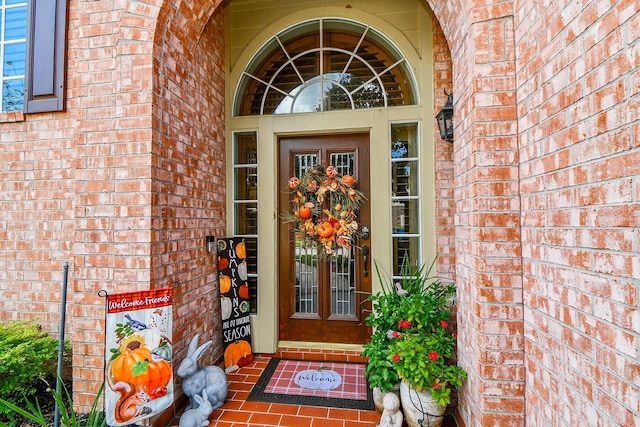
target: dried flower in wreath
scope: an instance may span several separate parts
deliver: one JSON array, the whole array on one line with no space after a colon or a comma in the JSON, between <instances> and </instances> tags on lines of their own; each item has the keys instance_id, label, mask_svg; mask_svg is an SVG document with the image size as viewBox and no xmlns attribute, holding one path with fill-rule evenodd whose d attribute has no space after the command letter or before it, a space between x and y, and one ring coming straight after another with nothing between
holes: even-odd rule
<instances>
[{"instance_id":1,"label":"dried flower in wreath","mask_svg":"<svg viewBox=\"0 0 640 427\"><path fill-rule=\"evenodd\" d=\"M359 235L359 225L357 219L358 211L366 198L362 192L354 188L355 178L350 175L339 175L336 167L317 165L309 169L302 177L291 177L288 182L291 193L292 210L283 215L284 221L292 224L297 237L306 241L315 242L325 255L332 255L339 248L349 249Z\"/></svg>"}]
</instances>

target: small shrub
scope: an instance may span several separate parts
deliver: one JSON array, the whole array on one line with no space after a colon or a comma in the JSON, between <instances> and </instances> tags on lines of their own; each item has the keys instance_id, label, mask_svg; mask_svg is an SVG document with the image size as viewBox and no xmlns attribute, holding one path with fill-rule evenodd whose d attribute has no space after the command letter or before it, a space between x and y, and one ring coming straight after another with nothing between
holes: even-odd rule
<instances>
[{"instance_id":1,"label":"small shrub","mask_svg":"<svg viewBox=\"0 0 640 427\"><path fill-rule=\"evenodd\" d=\"M63 384L62 390L59 394L54 390L51 391L52 397L58 405L61 425L65 427L105 427L106 423L106 419L103 412L99 409L98 404L103 391L104 384L102 384L90 411L86 416L77 416L75 412L72 408L72 399L70 393ZM27 420L41 427L49 427L50 421L44 414L36 398L35 405L26 400L26 410L10 402L0 399L0 403L6 406L10 412L14 412ZM8 427L9 425L0 421L0 427Z\"/></svg>"},{"instance_id":2,"label":"small shrub","mask_svg":"<svg viewBox=\"0 0 640 427\"><path fill-rule=\"evenodd\" d=\"M32 399L43 387L43 380L55 384L57 361L58 341L42 330L40 326L32 320L11 322L7 324L0 324L0 399L15 404L21 404L27 399ZM0 402L0 421L5 421L12 425L16 425L15 417L7 417L10 411L6 404Z\"/></svg>"}]
</instances>

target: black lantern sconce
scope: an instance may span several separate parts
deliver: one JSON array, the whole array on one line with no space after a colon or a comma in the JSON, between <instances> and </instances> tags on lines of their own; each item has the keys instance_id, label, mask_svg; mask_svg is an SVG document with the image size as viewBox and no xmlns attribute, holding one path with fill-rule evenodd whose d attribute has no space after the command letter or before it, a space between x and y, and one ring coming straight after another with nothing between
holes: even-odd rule
<instances>
[{"instance_id":1,"label":"black lantern sconce","mask_svg":"<svg viewBox=\"0 0 640 427\"><path fill-rule=\"evenodd\" d=\"M453 98L452 94L448 94L445 89L445 92L448 96L447 102L441 110L436 117L438 125L441 138L449 142L453 142Z\"/></svg>"},{"instance_id":2,"label":"black lantern sconce","mask_svg":"<svg viewBox=\"0 0 640 427\"><path fill-rule=\"evenodd\" d=\"M215 236L211 235L207 235L206 238L206 252L209 253L213 252L215 249Z\"/></svg>"}]
</instances>

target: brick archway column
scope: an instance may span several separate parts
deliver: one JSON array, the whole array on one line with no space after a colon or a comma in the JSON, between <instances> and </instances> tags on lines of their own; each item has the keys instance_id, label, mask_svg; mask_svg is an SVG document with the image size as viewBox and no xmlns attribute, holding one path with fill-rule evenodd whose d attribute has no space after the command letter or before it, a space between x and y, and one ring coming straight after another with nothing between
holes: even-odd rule
<instances>
[{"instance_id":1,"label":"brick archway column","mask_svg":"<svg viewBox=\"0 0 640 427\"><path fill-rule=\"evenodd\" d=\"M96 2L70 2L69 52L78 52L69 57L70 94L67 107L77 121L73 163L75 184L73 265L71 278L72 304L68 312L73 344L74 402L81 411L88 411L104 378L105 300L97 294L101 289L111 293L173 287L173 344L175 360L183 360L189 339L198 332L202 342L211 339L215 345L202 363L211 363L221 355L221 333L213 324L219 316L219 307L215 258L205 250L205 235L223 235L225 227L224 110L224 18L220 0L152 0L144 2L119 2L110 9Z\"/></svg>"},{"instance_id":2,"label":"brick archway column","mask_svg":"<svg viewBox=\"0 0 640 427\"><path fill-rule=\"evenodd\" d=\"M453 67L454 120L456 125L454 147L455 229L455 248L458 295L458 357L469 376L460 394L459 409L467 426L521 426L525 424L524 410L525 378L524 356L521 239L521 219L519 189L519 165L516 102L515 55L513 2L488 2L484 5L463 0L428 1L442 27L451 51Z\"/></svg>"}]
</instances>

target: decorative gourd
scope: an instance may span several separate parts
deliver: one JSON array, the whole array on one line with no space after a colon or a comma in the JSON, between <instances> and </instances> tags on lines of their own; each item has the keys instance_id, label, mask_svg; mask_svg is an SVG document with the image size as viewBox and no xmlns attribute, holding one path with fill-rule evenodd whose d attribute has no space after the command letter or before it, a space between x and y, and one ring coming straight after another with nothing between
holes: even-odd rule
<instances>
[{"instance_id":1,"label":"decorative gourd","mask_svg":"<svg viewBox=\"0 0 640 427\"><path fill-rule=\"evenodd\" d=\"M300 182L299 178L295 177L291 177L288 181L288 185L290 189L295 189L300 183Z\"/></svg>"},{"instance_id":2,"label":"decorative gourd","mask_svg":"<svg viewBox=\"0 0 640 427\"><path fill-rule=\"evenodd\" d=\"M225 366L228 368L232 366L237 365L239 360L247 355L252 353L251 346L248 341L240 340L233 342L225 349L224 358Z\"/></svg>"},{"instance_id":3,"label":"decorative gourd","mask_svg":"<svg viewBox=\"0 0 640 427\"><path fill-rule=\"evenodd\" d=\"M232 301L229 297L222 296L221 299L221 307L222 321L226 320L230 318L232 313Z\"/></svg>"},{"instance_id":4,"label":"decorative gourd","mask_svg":"<svg viewBox=\"0 0 640 427\"><path fill-rule=\"evenodd\" d=\"M345 185L349 186L353 186L354 182L355 184L355 179L353 176L349 175L345 175L343 176L342 177L342 181Z\"/></svg>"},{"instance_id":5,"label":"decorative gourd","mask_svg":"<svg viewBox=\"0 0 640 427\"><path fill-rule=\"evenodd\" d=\"M150 361L152 357L150 351L145 347L140 347L133 349L127 349L114 360L111 367L111 374L116 381L128 381L132 374L132 367L139 362Z\"/></svg>"},{"instance_id":6,"label":"decorative gourd","mask_svg":"<svg viewBox=\"0 0 640 427\"><path fill-rule=\"evenodd\" d=\"M220 291L223 295L231 290L232 280L231 282L231 277L221 274L219 275Z\"/></svg>"},{"instance_id":7,"label":"decorative gourd","mask_svg":"<svg viewBox=\"0 0 640 427\"><path fill-rule=\"evenodd\" d=\"M246 249L245 242L241 242L237 244L235 248L237 257L241 259L245 259L246 257Z\"/></svg>"},{"instance_id":8,"label":"decorative gourd","mask_svg":"<svg viewBox=\"0 0 640 427\"><path fill-rule=\"evenodd\" d=\"M246 284L239 287L238 293L239 297L243 299L248 299L249 297L249 288Z\"/></svg>"},{"instance_id":9,"label":"decorative gourd","mask_svg":"<svg viewBox=\"0 0 640 427\"><path fill-rule=\"evenodd\" d=\"M298 214L299 218L303 219L307 219L311 218L312 212L311 208L307 206L301 206L298 210Z\"/></svg>"},{"instance_id":10,"label":"decorative gourd","mask_svg":"<svg viewBox=\"0 0 640 427\"><path fill-rule=\"evenodd\" d=\"M294 378L294 383L302 388L312 390L330 390L339 387L342 381L342 377L336 372L332 370L323 368L319 368L318 370L305 370L297 373Z\"/></svg>"},{"instance_id":11,"label":"decorative gourd","mask_svg":"<svg viewBox=\"0 0 640 427\"><path fill-rule=\"evenodd\" d=\"M251 353L239 359L237 363L238 367L242 367L250 365L252 362L253 364L253 356Z\"/></svg>"},{"instance_id":12,"label":"decorative gourd","mask_svg":"<svg viewBox=\"0 0 640 427\"><path fill-rule=\"evenodd\" d=\"M328 221L326 221L318 225L317 229L317 233L320 237L325 238L331 237L334 233L335 231L333 225Z\"/></svg>"},{"instance_id":13,"label":"decorative gourd","mask_svg":"<svg viewBox=\"0 0 640 427\"><path fill-rule=\"evenodd\" d=\"M337 168L335 166L331 165L326 168L326 173L329 178L334 178L337 176L338 172Z\"/></svg>"}]
</instances>

